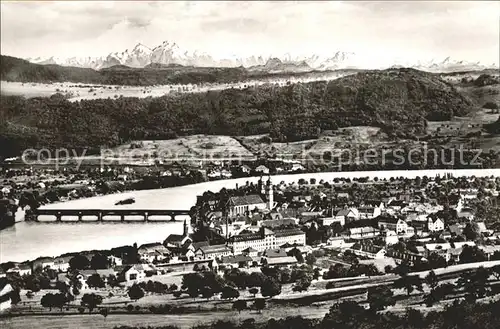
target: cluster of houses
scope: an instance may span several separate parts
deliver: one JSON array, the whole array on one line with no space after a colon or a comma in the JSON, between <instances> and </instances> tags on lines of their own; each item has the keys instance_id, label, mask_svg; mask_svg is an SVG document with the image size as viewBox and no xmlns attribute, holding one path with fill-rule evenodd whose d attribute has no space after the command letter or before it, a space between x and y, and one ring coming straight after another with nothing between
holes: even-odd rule
<instances>
[{"instance_id":1,"label":"cluster of houses","mask_svg":"<svg viewBox=\"0 0 500 329\"><path fill-rule=\"evenodd\" d=\"M400 191L394 196L373 200L364 200L355 204L349 202L350 194L345 192L337 192L336 200L344 200L344 205L319 208L312 203L313 195L295 196L291 202L300 205L292 209L290 204L275 202L275 190L279 193L289 187L282 184L273 187L270 177L265 184L261 179L257 188L258 193L229 197L224 211L213 210L206 213L211 229L225 238L226 244L218 249L237 255L246 253L249 247L260 253L271 247L276 249L285 244L306 245L305 233L312 227L330 227L337 225L340 231L329 236L326 245L331 248L351 248L357 243L371 238L382 242L380 246L358 243L364 247L354 248L357 254L365 253L370 258L386 257L415 259L429 256L429 252L435 252L430 243L425 244L437 236L444 240L461 236L467 223L474 223L478 228L480 233L498 242L500 235L487 228L484 222L477 221L473 210L467 204L478 197L478 189L470 188L453 189L449 192L459 195L455 203L448 206L456 212L458 223L446 223L443 213L444 206L426 197L424 188L419 190L411 188ZM422 250L410 252L404 255L393 252L390 246L409 238L420 239L423 245ZM449 253L444 255L446 260L456 260L463 247L458 241L456 246L448 248L444 245L439 248L440 252L445 250ZM479 246L487 249L485 254L490 255L496 250L496 246ZM431 188L437 186L436 181L430 180L427 185ZM498 190L487 189L494 196L498 196ZM326 199L325 192L319 192L319 199ZM452 179L451 175L443 179ZM374 250L363 250L367 248Z\"/></svg>"}]
</instances>

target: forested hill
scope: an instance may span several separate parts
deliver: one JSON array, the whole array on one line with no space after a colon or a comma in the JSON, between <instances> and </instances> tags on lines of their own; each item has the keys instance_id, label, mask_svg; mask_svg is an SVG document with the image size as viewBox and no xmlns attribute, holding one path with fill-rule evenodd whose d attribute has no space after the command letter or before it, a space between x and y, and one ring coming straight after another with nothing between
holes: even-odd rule
<instances>
[{"instance_id":1,"label":"forested hill","mask_svg":"<svg viewBox=\"0 0 500 329\"><path fill-rule=\"evenodd\" d=\"M72 67L67 67L56 65L43 65L31 63L22 59L1 55L0 60L0 80L18 82L48 83L57 82L68 82L92 84L123 85L145 86L175 84L231 83L259 79L269 79L299 77L305 77L316 73L314 72L293 72L271 73L260 71L255 72L241 67L227 68L197 67L174 65L151 64L144 68L135 68L119 65L97 71L92 69ZM332 71L317 72L323 75ZM344 70L349 72L354 70Z\"/></svg>"},{"instance_id":2,"label":"forested hill","mask_svg":"<svg viewBox=\"0 0 500 329\"><path fill-rule=\"evenodd\" d=\"M233 135L246 135L268 133L277 141L292 141L316 137L321 130L357 125L367 125L380 127L391 136L409 137L424 132L426 119L447 120L454 115L466 115L472 104L450 85L434 75L411 69L394 69L390 70L360 73L328 82L322 81L294 84L282 87L272 85L198 93L173 94L158 98L129 98L86 100L77 102L69 102L60 95L55 95L50 98L38 98L26 99L14 96L2 96L0 114L0 139L2 155L13 155L28 147L62 147L83 148L115 145L133 139L160 139L171 138L182 132Z\"/></svg>"}]
</instances>

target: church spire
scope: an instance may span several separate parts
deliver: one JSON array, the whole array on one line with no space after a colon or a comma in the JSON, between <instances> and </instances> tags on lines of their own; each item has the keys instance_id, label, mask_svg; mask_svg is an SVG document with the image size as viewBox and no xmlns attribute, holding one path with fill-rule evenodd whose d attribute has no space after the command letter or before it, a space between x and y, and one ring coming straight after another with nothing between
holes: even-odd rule
<instances>
[{"instance_id":1,"label":"church spire","mask_svg":"<svg viewBox=\"0 0 500 329\"><path fill-rule=\"evenodd\" d=\"M183 235L184 237L188 236L188 227L187 222L188 221L184 220L183 227Z\"/></svg>"}]
</instances>

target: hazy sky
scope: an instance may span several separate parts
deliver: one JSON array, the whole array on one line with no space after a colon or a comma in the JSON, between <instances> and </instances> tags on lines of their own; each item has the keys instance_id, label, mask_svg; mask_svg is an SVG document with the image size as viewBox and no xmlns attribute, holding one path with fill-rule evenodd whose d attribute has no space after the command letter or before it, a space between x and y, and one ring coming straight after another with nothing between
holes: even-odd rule
<instances>
[{"instance_id":1,"label":"hazy sky","mask_svg":"<svg viewBox=\"0 0 500 329\"><path fill-rule=\"evenodd\" d=\"M496 2L459 1L427 2L416 1L406 2L299 2L295 1L285 2L143 2L97 2L93 1L37 2L17 2L1 1L1 53L18 57L57 56L104 56L110 52L130 49L139 42L152 47L166 40L176 42L182 49L204 51L219 57L235 55L284 54L329 54L338 50L409 59L441 59L447 56L457 59L482 62L488 64L499 61L499 24L500 4Z\"/></svg>"}]
</instances>

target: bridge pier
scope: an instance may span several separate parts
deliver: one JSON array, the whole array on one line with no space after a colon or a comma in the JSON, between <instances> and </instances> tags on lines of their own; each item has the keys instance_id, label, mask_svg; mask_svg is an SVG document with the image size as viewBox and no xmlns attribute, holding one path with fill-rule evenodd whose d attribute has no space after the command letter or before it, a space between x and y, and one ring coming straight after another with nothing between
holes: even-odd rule
<instances>
[{"instance_id":1,"label":"bridge pier","mask_svg":"<svg viewBox=\"0 0 500 329\"><path fill-rule=\"evenodd\" d=\"M125 215L121 214L123 215L120 215L120 220L121 222L125 222Z\"/></svg>"},{"instance_id":2,"label":"bridge pier","mask_svg":"<svg viewBox=\"0 0 500 329\"><path fill-rule=\"evenodd\" d=\"M57 213L56 216L56 222L62 222L62 215L59 213Z\"/></svg>"},{"instance_id":3,"label":"bridge pier","mask_svg":"<svg viewBox=\"0 0 500 329\"><path fill-rule=\"evenodd\" d=\"M171 214L170 217L171 217L170 221L174 222L175 221L175 217L176 215L175 214Z\"/></svg>"},{"instance_id":4,"label":"bridge pier","mask_svg":"<svg viewBox=\"0 0 500 329\"><path fill-rule=\"evenodd\" d=\"M144 221L147 222L149 221L149 217L148 212L144 212Z\"/></svg>"}]
</instances>

